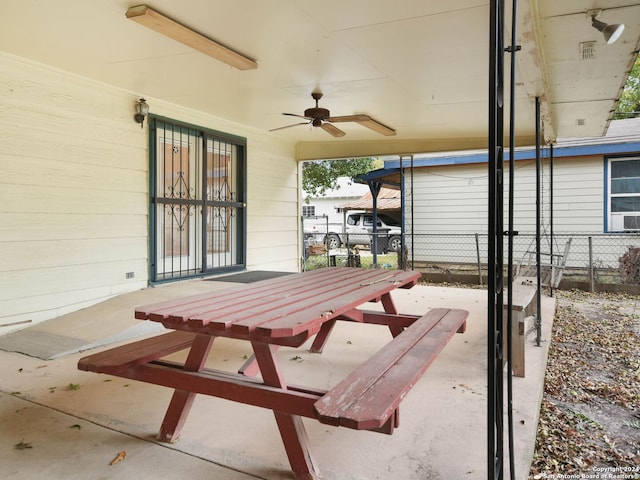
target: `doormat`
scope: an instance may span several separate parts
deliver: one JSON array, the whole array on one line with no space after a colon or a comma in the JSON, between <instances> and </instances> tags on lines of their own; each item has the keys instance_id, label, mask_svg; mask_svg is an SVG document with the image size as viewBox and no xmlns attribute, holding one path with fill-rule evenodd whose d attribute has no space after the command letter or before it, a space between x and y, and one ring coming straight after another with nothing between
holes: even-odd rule
<instances>
[{"instance_id":1,"label":"doormat","mask_svg":"<svg viewBox=\"0 0 640 480\"><path fill-rule=\"evenodd\" d=\"M287 275L289 275L293 272L265 271L249 271L218 277L207 278L206 280L220 282L249 283L260 281Z\"/></svg>"}]
</instances>

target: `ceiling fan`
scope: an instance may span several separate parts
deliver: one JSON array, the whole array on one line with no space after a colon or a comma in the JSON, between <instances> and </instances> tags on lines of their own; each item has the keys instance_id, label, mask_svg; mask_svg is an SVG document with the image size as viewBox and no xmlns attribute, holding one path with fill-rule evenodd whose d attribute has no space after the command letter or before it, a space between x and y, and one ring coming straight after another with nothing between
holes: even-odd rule
<instances>
[{"instance_id":1,"label":"ceiling fan","mask_svg":"<svg viewBox=\"0 0 640 480\"><path fill-rule=\"evenodd\" d=\"M303 115L288 113L283 113L283 115L292 116L306 119L309 121L294 124L269 130L270 131L280 130L300 125L310 125L321 128L330 134L335 137L342 137L346 133L334 125L334 123L349 122L354 122L371 129L378 133L388 136L392 136L396 134L395 130L377 121L368 115L361 114L342 116L330 116L330 110L318 106L318 102L324 95L320 92L312 92L311 96L316 102L316 106L305 110Z\"/></svg>"}]
</instances>

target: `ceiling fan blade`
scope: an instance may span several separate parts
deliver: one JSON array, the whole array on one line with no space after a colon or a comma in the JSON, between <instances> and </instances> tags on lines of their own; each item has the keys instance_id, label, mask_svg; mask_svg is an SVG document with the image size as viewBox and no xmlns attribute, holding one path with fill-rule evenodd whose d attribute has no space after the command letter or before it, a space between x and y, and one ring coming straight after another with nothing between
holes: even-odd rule
<instances>
[{"instance_id":1,"label":"ceiling fan blade","mask_svg":"<svg viewBox=\"0 0 640 480\"><path fill-rule=\"evenodd\" d=\"M353 122L358 123L379 133L386 136L392 136L396 135L396 131L393 129L379 122L368 115L360 114L358 115L352 115L333 117L328 118L327 120L334 123L345 122Z\"/></svg>"},{"instance_id":2,"label":"ceiling fan blade","mask_svg":"<svg viewBox=\"0 0 640 480\"><path fill-rule=\"evenodd\" d=\"M296 126L301 125L308 125L311 123L309 122L300 122L302 123L298 123L281 127L270 129L269 132L285 129Z\"/></svg>"},{"instance_id":3,"label":"ceiling fan blade","mask_svg":"<svg viewBox=\"0 0 640 480\"><path fill-rule=\"evenodd\" d=\"M336 127L330 123L324 122L323 122L321 126L321 128L330 134L335 137L341 137L345 135L345 132Z\"/></svg>"},{"instance_id":4,"label":"ceiling fan blade","mask_svg":"<svg viewBox=\"0 0 640 480\"><path fill-rule=\"evenodd\" d=\"M307 119L312 120L312 118L301 115L290 113L283 113L283 115L290 116L298 117L299 118L303 118Z\"/></svg>"}]
</instances>

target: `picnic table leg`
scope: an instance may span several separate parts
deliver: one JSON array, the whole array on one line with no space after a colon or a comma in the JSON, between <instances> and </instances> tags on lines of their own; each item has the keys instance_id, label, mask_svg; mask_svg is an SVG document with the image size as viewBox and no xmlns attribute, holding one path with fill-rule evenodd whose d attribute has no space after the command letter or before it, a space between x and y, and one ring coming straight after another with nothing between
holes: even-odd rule
<instances>
[{"instance_id":1,"label":"picnic table leg","mask_svg":"<svg viewBox=\"0 0 640 480\"><path fill-rule=\"evenodd\" d=\"M176 441L183 427L191 408L196 395L195 393L188 391L176 389L173 395L163 421L157 438L161 441L170 443ZM212 344L215 337L208 335L197 335L194 339L189 353L184 365L184 369L188 371L200 371L204 366Z\"/></svg>"},{"instance_id":2,"label":"picnic table leg","mask_svg":"<svg viewBox=\"0 0 640 480\"><path fill-rule=\"evenodd\" d=\"M251 376L255 377L260 371L256 358L254 354L242 365L238 371L239 374L247 376ZM277 350L280 346L273 346Z\"/></svg>"},{"instance_id":3,"label":"picnic table leg","mask_svg":"<svg viewBox=\"0 0 640 480\"><path fill-rule=\"evenodd\" d=\"M331 332L337 321L335 318L322 324L321 328L313 342L310 351L314 353L321 353Z\"/></svg>"},{"instance_id":4,"label":"picnic table leg","mask_svg":"<svg viewBox=\"0 0 640 480\"><path fill-rule=\"evenodd\" d=\"M398 313L397 309L391 297L390 293L386 293L381 297L382 304L386 313L391 314L397 315ZM402 327L395 325L389 325L389 328L393 337L397 337L403 331Z\"/></svg>"},{"instance_id":5,"label":"picnic table leg","mask_svg":"<svg viewBox=\"0 0 640 480\"><path fill-rule=\"evenodd\" d=\"M321 477L311 453L309 440L301 417L284 412L274 410L274 414L292 470L297 480L316 480ZM255 342L252 343L254 351L264 383L271 386L286 389L286 384L275 359L276 348L272 345Z\"/></svg>"},{"instance_id":6,"label":"picnic table leg","mask_svg":"<svg viewBox=\"0 0 640 480\"><path fill-rule=\"evenodd\" d=\"M313 342L310 349L311 353L321 353L327 341L329 336L337 321L335 318L322 324L321 328ZM386 313L397 315L398 313L397 309L389 292L381 296L381 301ZM389 328L394 338L403 332L403 327L393 325L389 325Z\"/></svg>"}]
</instances>

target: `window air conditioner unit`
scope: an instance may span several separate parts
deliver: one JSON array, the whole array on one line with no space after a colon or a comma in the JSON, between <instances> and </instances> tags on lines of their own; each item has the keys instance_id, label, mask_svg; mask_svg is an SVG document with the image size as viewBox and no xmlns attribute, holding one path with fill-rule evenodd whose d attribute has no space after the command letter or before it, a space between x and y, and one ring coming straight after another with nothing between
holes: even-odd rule
<instances>
[{"instance_id":1,"label":"window air conditioner unit","mask_svg":"<svg viewBox=\"0 0 640 480\"><path fill-rule=\"evenodd\" d=\"M636 214L611 214L611 222L610 231L640 231L640 213Z\"/></svg>"}]
</instances>

